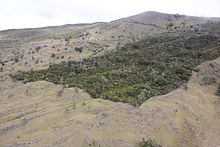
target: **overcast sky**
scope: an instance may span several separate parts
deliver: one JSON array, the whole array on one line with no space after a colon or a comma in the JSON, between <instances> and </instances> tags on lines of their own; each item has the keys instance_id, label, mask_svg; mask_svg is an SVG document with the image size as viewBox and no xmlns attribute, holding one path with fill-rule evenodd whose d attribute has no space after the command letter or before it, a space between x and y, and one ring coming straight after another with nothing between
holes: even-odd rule
<instances>
[{"instance_id":1,"label":"overcast sky","mask_svg":"<svg viewBox=\"0 0 220 147\"><path fill-rule=\"evenodd\" d=\"M101 21L109 21L147 11L154 11L177 14L175 13L190 15L198 16L215 17L220 17L220 0L0 0L0 30L6 29L21 28L37 27L68 24L83 23Z\"/></svg>"}]
</instances>

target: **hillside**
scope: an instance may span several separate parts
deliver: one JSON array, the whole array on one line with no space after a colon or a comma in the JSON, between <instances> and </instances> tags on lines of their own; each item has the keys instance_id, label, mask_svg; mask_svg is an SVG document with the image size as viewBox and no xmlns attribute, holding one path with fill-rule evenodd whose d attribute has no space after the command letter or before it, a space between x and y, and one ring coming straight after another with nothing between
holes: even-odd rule
<instances>
[{"instance_id":1,"label":"hillside","mask_svg":"<svg viewBox=\"0 0 220 147\"><path fill-rule=\"evenodd\" d=\"M182 33L181 36L177 37L172 34L164 34L157 37L150 37L138 42L127 44L113 52L104 54L104 55L83 60L82 62L69 61L58 64L53 64L46 70L24 72L11 76L16 80L22 80L25 82L30 82L42 80L46 80L58 84L62 84L68 87L80 87L90 94L94 98L101 98L115 101L126 102L135 105L139 105L152 96L166 94L177 88L184 83L186 83L191 75L193 68L203 62L214 59L220 56L220 39L214 34L209 33L207 30L187 33Z\"/></svg>"},{"instance_id":2,"label":"hillside","mask_svg":"<svg viewBox=\"0 0 220 147\"><path fill-rule=\"evenodd\" d=\"M218 84L220 84L220 59L205 63L198 67L199 72L194 72L187 85L184 86L166 95L151 98L145 102L139 107L134 107L130 105L122 103L117 103L101 99L92 99L88 94L77 88L63 88L63 86L41 81L24 84L20 82L14 82L9 78L1 78L0 105L1 103L0 119L1 126L0 133L0 141L2 146L73 146L86 146L121 147L136 146L144 138L149 138L154 139L159 143L165 147L172 146L186 147L187 146L208 146L215 147L220 145L218 136L220 135L219 125L220 121L220 100L216 93Z\"/></svg>"},{"instance_id":3,"label":"hillside","mask_svg":"<svg viewBox=\"0 0 220 147\"><path fill-rule=\"evenodd\" d=\"M124 45L126 43L141 40L149 36L154 36L163 32L189 31L192 31L201 29L201 25L210 22L214 22L220 19L212 18L201 18L179 15L166 14L155 12L146 12L144 13L130 17L110 22L104 22L89 24L63 25L63 26L50 27L31 29L10 30L0 31L0 62L4 62L3 69L4 73L11 73L19 70L24 71L42 69L48 68L50 63L59 63L62 61L72 60L79 61L86 58L101 55L106 52L117 48ZM78 50L78 48L82 49L82 52Z\"/></svg>"},{"instance_id":4,"label":"hillside","mask_svg":"<svg viewBox=\"0 0 220 147\"><path fill-rule=\"evenodd\" d=\"M220 18L206 18L155 12L145 12L140 14L109 22L100 22L89 24L79 24L29 29L7 30L0 32L0 125L0 146L68 146L121 147L138 147L143 139L151 139L164 147L176 146L180 147L197 146L205 147L209 146L213 147L220 146L219 136L220 110Z\"/></svg>"}]
</instances>

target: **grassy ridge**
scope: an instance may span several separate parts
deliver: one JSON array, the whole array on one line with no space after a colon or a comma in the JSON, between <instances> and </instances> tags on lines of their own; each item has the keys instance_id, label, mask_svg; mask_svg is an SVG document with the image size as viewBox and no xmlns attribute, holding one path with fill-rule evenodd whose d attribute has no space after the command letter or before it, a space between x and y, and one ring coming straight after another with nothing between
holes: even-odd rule
<instances>
[{"instance_id":1,"label":"grassy ridge","mask_svg":"<svg viewBox=\"0 0 220 147\"><path fill-rule=\"evenodd\" d=\"M205 61L214 59L220 56L220 48L209 49L218 45L216 36L209 35L194 35L189 37L180 36L176 37L172 36L167 36L153 37L134 43L128 44L114 52L109 53L102 56L88 59L81 62L70 61L52 65L46 70L23 72L12 76L14 79L28 81L46 80L54 83L67 85L71 87L76 86L85 89L94 98L100 98L129 103L133 105L139 105L150 97L167 93L179 87L183 83L188 81L188 79L191 75L193 68Z\"/></svg>"}]
</instances>

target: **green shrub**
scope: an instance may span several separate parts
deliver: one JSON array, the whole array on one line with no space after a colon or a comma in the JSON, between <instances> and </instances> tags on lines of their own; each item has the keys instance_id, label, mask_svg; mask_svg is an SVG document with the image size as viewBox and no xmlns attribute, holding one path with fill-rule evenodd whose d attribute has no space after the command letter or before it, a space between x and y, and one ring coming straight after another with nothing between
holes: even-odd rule
<instances>
[{"instance_id":1,"label":"green shrub","mask_svg":"<svg viewBox=\"0 0 220 147\"><path fill-rule=\"evenodd\" d=\"M219 96L220 96L220 83L217 88L216 95Z\"/></svg>"},{"instance_id":2,"label":"green shrub","mask_svg":"<svg viewBox=\"0 0 220 147\"><path fill-rule=\"evenodd\" d=\"M83 47L75 47L75 51L82 53L81 52L83 51Z\"/></svg>"},{"instance_id":3,"label":"green shrub","mask_svg":"<svg viewBox=\"0 0 220 147\"><path fill-rule=\"evenodd\" d=\"M149 139L147 140L143 139L139 144L139 147L161 147L163 146L157 143L153 140Z\"/></svg>"},{"instance_id":4,"label":"green shrub","mask_svg":"<svg viewBox=\"0 0 220 147\"><path fill-rule=\"evenodd\" d=\"M53 59L55 56L54 52L51 56Z\"/></svg>"}]
</instances>

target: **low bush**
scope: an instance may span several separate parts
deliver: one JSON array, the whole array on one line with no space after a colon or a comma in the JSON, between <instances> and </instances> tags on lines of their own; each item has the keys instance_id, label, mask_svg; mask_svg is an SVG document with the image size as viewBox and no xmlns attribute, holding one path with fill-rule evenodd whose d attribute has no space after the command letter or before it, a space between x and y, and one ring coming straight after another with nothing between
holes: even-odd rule
<instances>
[{"instance_id":1,"label":"low bush","mask_svg":"<svg viewBox=\"0 0 220 147\"><path fill-rule=\"evenodd\" d=\"M54 52L51 56L53 59L55 56Z\"/></svg>"},{"instance_id":2,"label":"low bush","mask_svg":"<svg viewBox=\"0 0 220 147\"><path fill-rule=\"evenodd\" d=\"M143 139L139 144L139 147L161 147L163 146L157 143L153 140L149 139L147 140Z\"/></svg>"},{"instance_id":3,"label":"low bush","mask_svg":"<svg viewBox=\"0 0 220 147\"><path fill-rule=\"evenodd\" d=\"M75 51L82 53L81 52L83 51L83 47L75 47Z\"/></svg>"},{"instance_id":4,"label":"low bush","mask_svg":"<svg viewBox=\"0 0 220 147\"><path fill-rule=\"evenodd\" d=\"M219 96L220 96L220 83L217 88L216 95Z\"/></svg>"}]
</instances>

